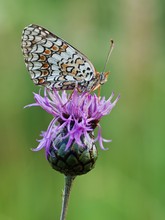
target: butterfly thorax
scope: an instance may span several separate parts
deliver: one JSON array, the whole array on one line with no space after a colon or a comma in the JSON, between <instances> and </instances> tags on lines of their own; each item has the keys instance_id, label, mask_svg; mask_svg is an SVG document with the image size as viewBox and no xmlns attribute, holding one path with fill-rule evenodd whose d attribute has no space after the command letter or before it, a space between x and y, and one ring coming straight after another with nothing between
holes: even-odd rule
<instances>
[{"instance_id":1,"label":"butterfly thorax","mask_svg":"<svg viewBox=\"0 0 165 220\"><path fill-rule=\"evenodd\" d=\"M109 72L104 72L98 73L100 72L95 72L95 78L94 76L91 80L87 81L85 79L84 82L77 85L77 88L79 92L91 92L95 90L101 86L99 85L103 85L107 80L107 79Z\"/></svg>"}]
</instances>

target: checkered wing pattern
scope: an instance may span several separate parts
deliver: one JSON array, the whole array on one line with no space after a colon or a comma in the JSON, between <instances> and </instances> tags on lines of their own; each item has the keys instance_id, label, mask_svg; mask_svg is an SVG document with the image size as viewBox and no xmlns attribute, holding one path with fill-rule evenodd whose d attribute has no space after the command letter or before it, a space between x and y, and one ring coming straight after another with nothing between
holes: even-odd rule
<instances>
[{"instance_id":1,"label":"checkered wing pattern","mask_svg":"<svg viewBox=\"0 0 165 220\"><path fill-rule=\"evenodd\" d=\"M63 90L72 90L76 87L83 91L87 91L91 89L87 87L92 81L95 78L96 72L91 62L81 53L69 44L63 40L42 27L32 24L27 27L23 30L22 41L22 49L25 60L26 66L31 76L31 78L36 85L41 85L45 86L50 89Z\"/></svg>"}]
</instances>

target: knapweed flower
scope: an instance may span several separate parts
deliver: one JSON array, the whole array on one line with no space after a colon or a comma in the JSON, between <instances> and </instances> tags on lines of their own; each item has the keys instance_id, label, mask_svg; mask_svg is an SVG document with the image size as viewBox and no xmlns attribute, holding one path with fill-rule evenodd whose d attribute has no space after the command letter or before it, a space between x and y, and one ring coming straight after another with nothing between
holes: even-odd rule
<instances>
[{"instance_id":1,"label":"knapweed flower","mask_svg":"<svg viewBox=\"0 0 165 220\"><path fill-rule=\"evenodd\" d=\"M53 115L53 118L48 127L47 131L42 132L41 135L42 139L39 140L39 144L37 148L32 150L38 151L45 147L46 156L52 167L57 170L67 175L80 175L86 173L91 170L94 166L95 162L97 158L97 150L95 146L95 142L98 141L102 149L106 149L103 146L103 142L108 142L111 140L106 140L102 137L101 132L101 128L99 124L100 119L104 116L109 114L117 102L119 98L118 96L114 102L111 101L114 95L113 93L107 101L105 97L99 98L95 95L86 92L79 94L77 90L73 91L72 95L68 94L64 91L61 93L55 90L51 91L46 89L43 96L39 94L34 93L34 98L36 103L28 105L27 107L35 106L39 106L49 113ZM94 137L94 130L98 125L98 133L95 139Z\"/></svg>"}]
</instances>

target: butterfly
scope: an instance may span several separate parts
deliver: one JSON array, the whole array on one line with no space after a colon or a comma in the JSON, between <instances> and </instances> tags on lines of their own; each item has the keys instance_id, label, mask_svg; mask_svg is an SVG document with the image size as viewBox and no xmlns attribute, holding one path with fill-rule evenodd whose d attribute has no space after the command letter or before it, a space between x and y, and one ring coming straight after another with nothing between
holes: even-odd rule
<instances>
[{"instance_id":1,"label":"butterfly","mask_svg":"<svg viewBox=\"0 0 165 220\"><path fill-rule=\"evenodd\" d=\"M34 24L32 24L24 28L22 35L22 44L21 46L26 66L30 74L31 78L36 85L41 85L51 90L72 90L76 87L79 92L90 92L95 90L107 81L107 79L109 72L97 72L92 64L85 55L84 55L68 43L54 34L42 27Z\"/></svg>"}]
</instances>

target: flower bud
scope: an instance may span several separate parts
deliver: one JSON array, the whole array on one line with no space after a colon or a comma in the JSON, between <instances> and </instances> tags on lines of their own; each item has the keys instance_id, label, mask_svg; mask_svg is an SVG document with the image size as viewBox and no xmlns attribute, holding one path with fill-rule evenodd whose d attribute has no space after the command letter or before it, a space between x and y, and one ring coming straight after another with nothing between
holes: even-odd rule
<instances>
[{"instance_id":1,"label":"flower bud","mask_svg":"<svg viewBox=\"0 0 165 220\"><path fill-rule=\"evenodd\" d=\"M47 158L53 169L54 169L68 176L68 175L73 176L85 174L94 168L97 157L97 151L96 147L94 143L94 138L92 133L93 132L89 133L89 137L88 139L82 134L80 138L82 143L80 147L74 139L71 144L67 149L67 145L69 138L67 135L67 129L65 128L58 133L56 137L52 142L50 146L49 151L47 154Z\"/></svg>"}]
</instances>

